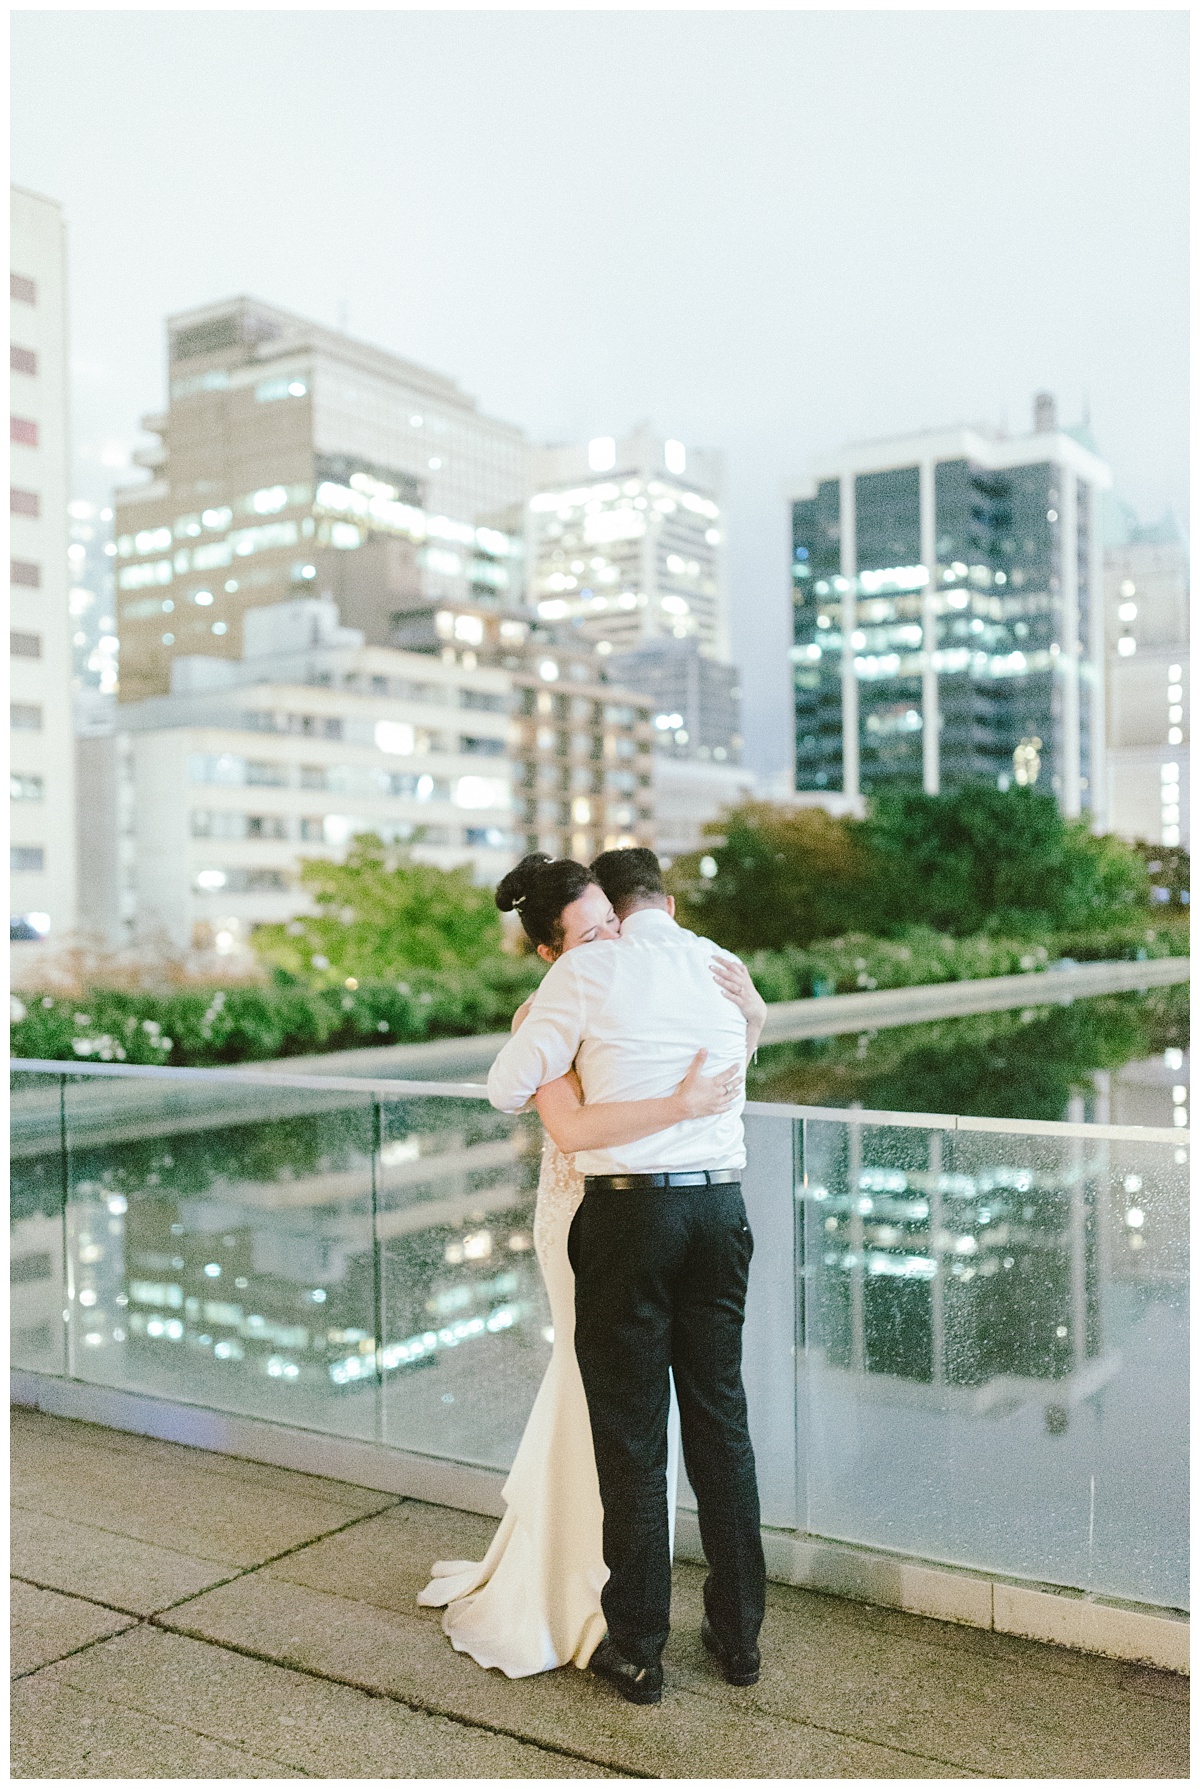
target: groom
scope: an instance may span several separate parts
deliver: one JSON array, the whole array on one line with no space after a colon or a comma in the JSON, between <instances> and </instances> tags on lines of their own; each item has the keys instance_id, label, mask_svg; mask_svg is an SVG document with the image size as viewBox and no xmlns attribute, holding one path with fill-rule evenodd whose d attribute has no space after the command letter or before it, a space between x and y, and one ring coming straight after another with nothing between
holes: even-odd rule
<instances>
[{"instance_id":1,"label":"groom","mask_svg":"<svg viewBox=\"0 0 1200 1789\"><path fill-rule=\"evenodd\" d=\"M568 1248L576 1279L576 1350L588 1402L604 1516L603 1547L610 1575L601 1598L608 1629L589 1666L633 1703L657 1703L662 1695L661 1655L668 1636L671 1582L666 1477L669 1368L673 1370L680 1411L684 1462L697 1499L701 1538L708 1565L702 1638L730 1683L757 1682L765 1581L756 1478L741 1375L741 1336L752 1241L739 1185L745 1154L740 1104L724 1114L686 1121L630 1145L577 1155L586 1193L571 1226ZM709 968L717 947L678 926L653 851L635 848L604 852L591 867L622 924L620 938L564 952L548 970L524 1023L496 1058L487 1082L490 1100L499 1110L518 1112L540 1086L576 1066L588 1103L654 1097L673 1091L699 1048L708 1049L707 1073L745 1070L745 1019L719 991Z\"/></svg>"}]
</instances>

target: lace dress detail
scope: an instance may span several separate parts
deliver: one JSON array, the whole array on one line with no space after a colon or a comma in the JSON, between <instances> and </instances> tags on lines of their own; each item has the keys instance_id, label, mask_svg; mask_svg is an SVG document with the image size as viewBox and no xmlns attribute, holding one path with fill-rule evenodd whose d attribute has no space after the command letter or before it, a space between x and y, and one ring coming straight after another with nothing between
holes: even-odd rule
<instances>
[{"instance_id":1,"label":"lace dress detail","mask_svg":"<svg viewBox=\"0 0 1200 1789\"><path fill-rule=\"evenodd\" d=\"M535 1251L545 1280L549 1289L548 1267L557 1250L566 1251L566 1235L584 1192L584 1177L575 1169L574 1157L561 1152L549 1136L544 1139L533 1229ZM572 1277L572 1320L574 1302Z\"/></svg>"}]
</instances>

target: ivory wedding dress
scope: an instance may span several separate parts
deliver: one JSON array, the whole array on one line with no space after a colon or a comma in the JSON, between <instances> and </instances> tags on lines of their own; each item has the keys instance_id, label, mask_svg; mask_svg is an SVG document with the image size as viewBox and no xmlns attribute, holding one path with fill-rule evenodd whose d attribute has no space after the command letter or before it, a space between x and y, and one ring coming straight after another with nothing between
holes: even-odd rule
<instances>
[{"instance_id":1,"label":"ivory wedding dress","mask_svg":"<svg viewBox=\"0 0 1200 1789\"><path fill-rule=\"evenodd\" d=\"M439 1561L417 1603L447 1609L441 1625L456 1649L514 1679L572 1663L584 1669L607 1628L599 1599L608 1575L602 1552L602 1514L587 1405L574 1347L574 1278L567 1254L567 1234L584 1190L583 1177L548 1137L544 1144L534 1222L534 1245L548 1294L553 1328L552 1354L503 1492L507 1510L482 1562ZM673 1549L679 1454L678 1412L672 1384L667 1476L671 1544Z\"/></svg>"}]
</instances>

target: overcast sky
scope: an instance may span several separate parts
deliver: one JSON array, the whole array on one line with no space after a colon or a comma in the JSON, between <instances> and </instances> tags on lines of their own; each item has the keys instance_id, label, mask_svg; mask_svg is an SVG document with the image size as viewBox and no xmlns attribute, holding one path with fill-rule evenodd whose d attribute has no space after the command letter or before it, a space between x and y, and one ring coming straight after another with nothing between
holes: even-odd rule
<instances>
[{"instance_id":1,"label":"overcast sky","mask_svg":"<svg viewBox=\"0 0 1200 1789\"><path fill-rule=\"evenodd\" d=\"M246 291L359 335L454 376L490 411L547 440L621 432L637 421L726 453L735 650L745 671L748 759L768 772L789 761L787 492L815 455L843 441L974 419L1026 429L1034 389L1052 389L1069 424L1086 402L1122 492L1147 519L1187 505L1187 20L1185 12L504 13L95 11L14 14L13 180L64 202L70 235L76 494L100 498L128 472L139 416L164 404L164 315Z\"/></svg>"}]
</instances>

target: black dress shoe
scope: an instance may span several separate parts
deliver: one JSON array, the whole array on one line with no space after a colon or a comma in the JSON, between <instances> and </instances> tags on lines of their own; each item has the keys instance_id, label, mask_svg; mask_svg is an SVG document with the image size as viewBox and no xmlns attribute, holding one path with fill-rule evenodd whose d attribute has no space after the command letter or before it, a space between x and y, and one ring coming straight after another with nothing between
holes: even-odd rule
<instances>
[{"instance_id":1,"label":"black dress shoe","mask_svg":"<svg viewBox=\"0 0 1200 1789\"><path fill-rule=\"evenodd\" d=\"M623 1698L632 1703L643 1705L658 1704L662 1697L663 1676L661 1663L641 1667L623 1656L612 1641L607 1637L599 1643L589 1662L589 1670L613 1686Z\"/></svg>"},{"instance_id":2,"label":"black dress shoe","mask_svg":"<svg viewBox=\"0 0 1200 1789\"><path fill-rule=\"evenodd\" d=\"M716 1660L727 1682L739 1686L748 1686L759 1682L761 1659L757 1646L744 1653L732 1653L723 1648L706 1616L702 1619L701 1636L704 1646Z\"/></svg>"}]
</instances>

